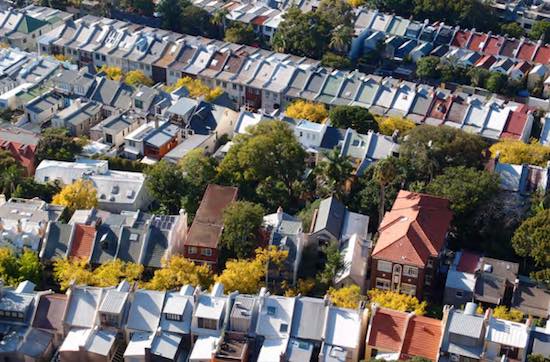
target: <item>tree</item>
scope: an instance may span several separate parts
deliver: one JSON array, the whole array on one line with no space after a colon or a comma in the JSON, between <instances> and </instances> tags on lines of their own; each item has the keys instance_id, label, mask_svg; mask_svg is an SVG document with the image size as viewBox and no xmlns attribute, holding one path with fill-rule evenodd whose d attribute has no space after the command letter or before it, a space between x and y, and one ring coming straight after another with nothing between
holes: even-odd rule
<instances>
[{"instance_id":1,"label":"tree","mask_svg":"<svg viewBox=\"0 0 550 362\"><path fill-rule=\"evenodd\" d=\"M318 7L317 12L319 12L319 15L328 21L335 29L339 27L352 27L354 15L351 6L346 2L338 0L321 0Z\"/></svg>"},{"instance_id":2,"label":"tree","mask_svg":"<svg viewBox=\"0 0 550 362\"><path fill-rule=\"evenodd\" d=\"M212 26L209 13L205 10L192 4L186 0L182 0L181 18L186 20L181 21L181 32L190 35L212 37L216 35L217 31L216 27Z\"/></svg>"},{"instance_id":3,"label":"tree","mask_svg":"<svg viewBox=\"0 0 550 362\"><path fill-rule=\"evenodd\" d=\"M179 79L173 84L165 89L169 92L171 92L182 87L186 88L189 93L189 97L196 98L204 97L208 101L212 101L224 93L220 86L213 89L210 88L199 79L193 79L189 77L184 77Z\"/></svg>"},{"instance_id":4,"label":"tree","mask_svg":"<svg viewBox=\"0 0 550 362\"><path fill-rule=\"evenodd\" d=\"M445 126L436 127L427 125L421 125L410 130L400 146L400 157L406 160L418 173L417 179L424 179L428 181L447 167L454 166L463 166L477 168L481 168L483 161L483 152L486 147L486 143L482 140L480 136L465 132L461 130Z\"/></svg>"},{"instance_id":5,"label":"tree","mask_svg":"<svg viewBox=\"0 0 550 362\"><path fill-rule=\"evenodd\" d=\"M255 250L256 256L252 259L229 260L226 264L226 267L220 275L216 277L216 282L222 283L226 292L238 291L247 294L256 294L264 284L266 273L268 269L268 265L280 266L288 257L288 250L279 250L273 246L265 249L260 248Z\"/></svg>"},{"instance_id":6,"label":"tree","mask_svg":"<svg viewBox=\"0 0 550 362\"><path fill-rule=\"evenodd\" d=\"M427 56L418 60L416 64L416 74L419 78L424 80L429 79L438 79L441 75L439 71L438 72L438 67L440 62L440 58L433 56Z\"/></svg>"},{"instance_id":7,"label":"tree","mask_svg":"<svg viewBox=\"0 0 550 362\"><path fill-rule=\"evenodd\" d=\"M72 138L68 136L68 132L66 129L56 128L48 128L43 131L40 139L37 145L35 153L36 161L38 163L45 159L49 160L66 161L73 161L76 155L82 151L82 146Z\"/></svg>"},{"instance_id":8,"label":"tree","mask_svg":"<svg viewBox=\"0 0 550 362\"><path fill-rule=\"evenodd\" d=\"M550 210L546 209L525 220L515 232L512 238L512 246L517 254L522 257L532 260L539 273L532 274L533 277L549 286L550 284L550 279L546 277L550 276L550 253L547 251L550 250ZM547 279L540 279L542 277Z\"/></svg>"},{"instance_id":9,"label":"tree","mask_svg":"<svg viewBox=\"0 0 550 362\"><path fill-rule=\"evenodd\" d=\"M488 172L484 170L478 170L461 166L445 168L442 174L437 176L427 186L426 191L430 194L446 198L450 200L451 204L451 208L454 214L454 220L457 221L475 211L483 203L491 199L498 192L499 186L499 179L497 175Z\"/></svg>"},{"instance_id":10,"label":"tree","mask_svg":"<svg viewBox=\"0 0 550 362\"><path fill-rule=\"evenodd\" d=\"M203 288L208 288L212 283L212 274L209 266L206 264L199 265L181 256L172 256L169 260L164 260L162 268L155 271L152 279L144 285L147 289L160 290L168 290L175 289L188 284L195 286L200 286Z\"/></svg>"},{"instance_id":11,"label":"tree","mask_svg":"<svg viewBox=\"0 0 550 362\"><path fill-rule=\"evenodd\" d=\"M533 25L529 33L529 37L532 39L537 40L542 39L543 41L544 42L550 40L550 22L543 20L539 21L536 21Z\"/></svg>"},{"instance_id":12,"label":"tree","mask_svg":"<svg viewBox=\"0 0 550 362\"><path fill-rule=\"evenodd\" d=\"M313 216L315 212L319 207L321 201L322 200L318 199L306 205L297 215L297 216L300 220L302 223L303 228L304 232L308 233L311 227Z\"/></svg>"},{"instance_id":13,"label":"tree","mask_svg":"<svg viewBox=\"0 0 550 362\"><path fill-rule=\"evenodd\" d=\"M138 11L141 15L148 16L153 16L155 9L155 3L151 0L133 0L133 7L138 10Z\"/></svg>"},{"instance_id":14,"label":"tree","mask_svg":"<svg viewBox=\"0 0 550 362\"><path fill-rule=\"evenodd\" d=\"M265 212L261 205L256 204L246 201L236 201L228 205L223 212L223 220L224 228L221 241L223 247L233 253L239 259L252 256L258 244L258 233L262 225Z\"/></svg>"},{"instance_id":15,"label":"tree","mask_svg":"<svg viewBox=\"0 0 550 362\"><path fill-rule=\"evenodd\" d=\"M494 144L490 147L490 151L493 158L499 155L499 161L504 163L517 164L529 164L544 167L550 159L550 148L541 144L536 141L527 144L519 140L504 139Z\"/></svg>"},{"instance_id":16,"label":"tree","mask_svg":"<svg viewBox=\"0 0 550 362\"><path fill-rule=\"evenodd\" d=\"M501 25L501 33L506 34L511 37L518 39L524 36L525 35L525 31L518 23L514 22L509 22L511 23L506 23Z\"/></svg>"},{"instance_id":17,"label":"tree","mask_svg":"<svg viewBox=\"0 0 550 362\"><path fill-rule=\"evenodd\" d=\"M148 86L149 87L153 85L154 83L152 79L145 75L142 71L138 70L132 70L127 73L124 78L124 82L129 85L133 87L138 87L142 85Z\"/></svg>"},{"instance_id":18,"label":"tree","mask_svg":"<svg viewBox=\"0 0 550 362\"><path fill-rule=\"evenodd\" d=\"M54 196L52 202L54 204L67 207L69 211L73 212L78 209L89 209L97 206L97 192L91 181L79 179L72 184L64 186L59 193Z\"/></svg>"},{"instance_id":19,"label":"tree","mask_svg":"<svg viewBox=\"0 0 550 362\"><path fill-rule=\"evenodd\" d=\"M170 214L178 214L182 204L181 200L185 190L185 186L182 172L176 167L164 160L162 160L145 171L145 184L150 194L159 205L161 213Z\"/></svg>"},{"instance_id":20,"label":"tree","mask_svg":"<svg viewBox=\"0 0 550 362\"><path fill-rule=\"evenodd\" d=\"M338 289L332 288L329 289L328 294L330 300L334 305L338 307L345 308L356 309L361 301L362 297L360 293L360 288L356 285L350 285Z\"/></svg>"},{"instance_id":21,"label":"tree","mask_svg":"<svg viewBox=\"0 0 550 362\"><path fill-rule=\"evenodd\" d=\"M480 67L472 67L468 70L467 74L470 79L470 85L477 87L485 88L486 86L486 82L490 74L491 74L490 71L484 68Z\"/></svg>"},{"instance_id":22,"label":"tree","mask_svg":"<svg viewBox=\"0 0 550 362\"><path fill-rule=\"evenodd\" d=\"M142 264L138 264L130 262L125 262L119 259L114 259L101 265L93 271L93 285L101 287L117 286L122 280L126 280L129 284L140 280L144 268Z\"/></svg>"},{"instance_id":23,"label":"tree","mask_svg":"<svg viewBox=\"0 0 550 362\"><path fill-rule=\"evenodd\" d=\"M548 362L548 360L544 355L540 354L531 354L527 356L527 361L530 362Z\"/></svg>"},{"instance_id":24,"label":"tree","mask_svg":"<svg viewBox=\"0 0 550 362\"><path fill-rule=\"evenodd\" d=\"M394 116L389 117L378 117L377 120L380 132L385 135L392 136L397 129L401 135L405 135L409 130L413 129L416 125L414 122L402 117Z\"/></svg>"},{"instance_id":25,"label":"tree","mask_svg":"<svg viewBox=\"0 0 550 362\"><path fill-rule=\"evenodd\" d=\"M111 80L118 81L120 81L124 75L121 68L120 67L103 65L99 70L98 68L98 73L104 73L107 78Z\"/></svg>"},{"instance_id":26,"label":"tree","mask_svg":"<svg viewBox=\"0 0 550 362\"><path fill-rule=\"evenodd\" d=\"M368 292L370 302L379 306L405 312L413 312L417 315L424 315L426 311L427 305L426 301L420 302L416 297L391 291L386 291L377 289L373 289Z\"/></svg>"},{"instance_id":27,"label":"tree","mask_svg":"<svg viewBox=\"0 0 550 362\"><path fill-rule=\"evenodd\" d=\"M223 34L223 29L225 25L227 14L228 16L228 11L225 9L217 9L212 15L210 19L210 23L220 29L220 33Z\"/></svg>"},{"instance_id":28,"label":"tree","mask_svg":"<svg viewBox=\"0 0 550 362\"><path fill-rule=\"evenodd\" d=\"M178 165L181 170L184 190L184 194L182 198L182 205L186 212L192 215L194 215L199 205L208 184L212 183L217 174L216 169L216 163L213 158L205 155L202 149L195 149L190 151L180 160Z\"/></svg>"},{"instance_id":29,"label":"tree","mask_svg":"<svg viewBox=\"0 0 550 362\"><path fill-rule=\"evenodd\" d=\"M53 261L53 272L54 280L59 284L61 292L62 291L66 290L71 284L73 282L78 285L93 285L93 273L89 270L87 261L76 258L70 259L64 258L60 258Z\"/></svg>"},{"instance_id":30,"label":"tree","mask_svg":"<svg viewBox=\"0 0 550 362\"><path fill-rule=\"evenodd\" d=\"M220 164L219 169L220 180L234 185L238 185L243 194L250 200L256 199L262 202L266 208L274 209L280 206L287 209L299 195L301 179L304 173L306 153L296 139L293 133L285 123L280 121L267 121L250 128L248 134L236 136L233 140L234 144Z\"/></svg>"},{"instance_id":31,"label":"tree","mask_svg":"<svg viewBox=\"0 0 550 362\"><path fill-rule=\"evenodd\" d=\"M23 171L22 167L18 165L12 165L2 170L0 174L0 184L2 189L2 193L8 197L8 198L14 193L16 189L16 185L20 183L23 178Z\"/></svg>"},{"instance_id":32,"label":"tree","mask_svg":"<svg viewBox=\"0 0 550 362\"><path fill-rule=\"evenodd\" d=\"M377 133L378 129L378 124L375 120L374 117L366 108L358 106L336 106L330 110L329 115L330 122L332 126L340 128L351 128L360 133L365 134L371 130Z\"/></svg>"},{"instance_id":33,"label":"tree","mask_svg":"<svg viewBox=\"0 0 550 362\"><path fill-rule=\"evenodd\" d=\"M246 25L240 22L234 22L230 27L226 29L225 34L224 41L233 43L251 45L253 44L258 40L251 25L250 24Z\"/></svg>"},{"instance_id":34,"label":"tree","mask_svg":"<svg viewBox=\"0 0 550 362\"><path fill-rule=\"evenodd\" d=\"M35 182L33 178L25 178L19 182L12 197L21 198L28 198L26 199L38 198L44 201L50 203L54 195L58 193L62 189L55 183L51 183L43 184Z\"/></svg>"},{"instance_id":35,"label":"tree","mask_svg":"<svg viewBox=\"0 0 550 362\"><path fill-rule=\"evenodd\" d=\"M505 306L497 306L493 311L493 317L495 318L507 320L515 322L522 322L524 318L524 314L520 310L512 308L510 309Z\"/></svg>"},{"instance_id":36,"label":"tree","mask_svg":"<svg viewBox=\"0 0 550 362\"><path fill-rule=\"evenodd\" d=\"M13 285L17 284L17 274L18 268L17 263L17 259L12 249L3 246L0 250L0 277L5 283L9 285Z\"/></svg>"},{"instance_id":37,"label":"tree","mask_svg":"<svg viewBox=\"0 0 550 362\"><path fill-rule=\"evenodd\" d=\"M320 123L326 119L328 115L325 105L321 103L315 103L302 100L298 100L289 105L285 110L285 114L289 117L299 119L303 119L318 123Z\"/></svg>"},{"instance_id":38,"label":"tree","mask_svg":"<svg viewBox=\"0 0 550 362\"><path fill-rule=\"evenodd\" d=\"M19 282L27 280L33 282L36 286L41 282L42 276L42 265L39 258L37 253L29 249L24 249L23 253L19 257L17 261L18 272L17 278Z\"/></svg>"},{"instance_id":39,"label":"tree","mask_svg":"<svg viewBox=\"0 0 550 362\"><path fill-rule=\"evenodd\" d=\"M317 186L317 194L321 197L325 197L330 195L334 195L340 198L345 194L345 183L351 176L354 169L349 157L341 154L339 149L336 148L324 154L322 160L317 163L313 172L316 176Z\"/></svg>"},{"instance_id":40,"label":"tree","mask_svg":"<svg viewBox=\"0 0 550 362\"><path fill-rule=\"evenodd\" d=\"M348 4L354 8L358 8L359 7L364 6L366 1L364 0L347 0Z\"/></svg>"},{"instance_id":41,"label":"tree","mask_svg":"<svg viewBox=\"0 0 550 362\"><path fill-rule=\"evenodd\" d=\"M385 212L385 197L386 189L387 185L395 179L397 175L398 171L397 162L396 158L392 157L387 158L379 161L375 164L374 169L373 179L377 182L380 188L379 195L379 216L378 220L380 224L383 219Z\"/></svg>"},{"instance_id":42,"label":"tree","mask_svg":"<svg viewBox=\"0 0 550 362\"><path fill-rule=\"evenodd\" d=\"M349 48L351 44L351 41L353 37L353 28L348 26L338 25L331 33L330 41L329 43L329 47L339 54L346 53Z\"/></svg>"},{"instance_id":43,"label":"tree","mask_svg":"<svg viewBox=\"0 0 550 362\"><path fill-rule=\"evenodd\" d=\"M161 0L157 6L157 11L163 28L177 32L181 32L181 17L182 9L180 0Z\"/></svg>"},{"instance_id":44,"label":"tree","mask_svg":"<svg viewBox=\"0 0 550 362\"><path fill-rule=\"evenodd\" d=\"M319 284L323 285L325 289L331 286L335 278L340 271L344 266L343 257L339 249L337 241L332 241L327 245L322 248L323 253L325 256L324 268L317 276Z\"/></svg>"},{"instance_id":45,"label":"tree","mask_svg":"<svg viewBox=\"0 0 550 362\"><path fill-rule=\"evenodd\" d=\"M485 87L490 91L494 93L503 93L504 89L508 83L508 79L507 75L500 73L496 72L492 72L487 79Z\"/></svg>"},{"instance_id":46,"label":"tree","mask_svg":"<svg viewBox=\"0 0 550 362\"><path fill-rule=\"evenodd\" d=\"M334 68L342 70L350 70L353 68L351 60L346 56L339 55L332 52L326 52L322 57L321 64L326 67Z\"/></svg>"}]
</instances>

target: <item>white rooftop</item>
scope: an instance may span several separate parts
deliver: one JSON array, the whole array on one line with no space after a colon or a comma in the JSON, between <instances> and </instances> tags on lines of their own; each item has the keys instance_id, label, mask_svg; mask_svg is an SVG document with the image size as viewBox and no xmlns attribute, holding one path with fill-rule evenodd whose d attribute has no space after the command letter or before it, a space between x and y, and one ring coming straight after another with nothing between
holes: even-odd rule
<instances>
[{"instance_id":1,"label":"white rooftop","mask_svg":"<svg viewBox=\"0 0 550 362\"><path fill-rule=\"evenodd\" d=\"M200 336L195 342L189 360L191 362L196 362L194 361L201 362L207 360L209 361L212 357L212 353L216 348L219 338L211 336Z\"/></svg>"},{"instance_id":2,"label":"white rooftop","mask_svg":"<svg viewBox=\"0 0 550 362\"><path fill-rule=\"evenodd\" d=\"M486 338L489 341L504 345L520 348L526 348L529 337L529 330L525 324L508 321L494 318L491 318L487 329Z\"/></svg>"},{"instance_id":3,"label":"white rooftop","mask_svg":"<svg viewBox=\"0 0 550 362\"><path fill-rule=\"evenodd\" d=\"M330 307L327 318L325 329L325 343L332 345L348 348L356 348L360 332L360 326L361 322L359 313L354 310L334 307Z\"/></svg>"}]
</instances>

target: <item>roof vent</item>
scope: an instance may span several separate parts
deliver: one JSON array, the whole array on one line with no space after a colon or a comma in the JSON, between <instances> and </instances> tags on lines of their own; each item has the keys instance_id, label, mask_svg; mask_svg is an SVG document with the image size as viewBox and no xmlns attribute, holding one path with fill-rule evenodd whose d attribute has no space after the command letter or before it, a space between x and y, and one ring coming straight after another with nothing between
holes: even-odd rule
<instances>
[{"instance_id":1,"label":"roof vent","mask_svg":"<svg viewBox=\"0 0 550 362\"><path fill-rule=\"evenodd\" d=\"M477 308L477 304L472 302L468 302L465 307L464 312L465 315L475 315L476 310Z\"/></svg>"},{"instance_id":2,"label":"roof vent","mask_svg":"<svg viewBox=\"0 0 550 362\"><path fill-rule=\"evenodd\" d=\"M493 269L492 265L488 264L484 264L483 267L483 272L488 273L492 273Z\"/></svg>"}]
</instances>

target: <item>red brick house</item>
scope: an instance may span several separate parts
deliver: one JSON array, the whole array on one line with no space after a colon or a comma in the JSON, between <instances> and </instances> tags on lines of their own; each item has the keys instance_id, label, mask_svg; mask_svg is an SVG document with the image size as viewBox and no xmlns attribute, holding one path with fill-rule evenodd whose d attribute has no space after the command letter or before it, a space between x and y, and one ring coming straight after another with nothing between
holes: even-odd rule
<instances>
[{"instance_id":1,"label":"red brick house","mask_svg":"<svg viewBox=\"0 0 550 362\"><path fill-rule=\"evenodd\" d=\"M229 204L237 199L238 188L234 187L209 184L206 190L184 243L184 257L199 263L206 263L210 265L215 269L218 259L219 252L218 246L223 230L223 211Z\"/></svg>"},{"instance_id":2,"label":"red brick house","mask_svg":"<svg viewBox=\"0 0 550 362\"><path fill-rule=\"evenodd\" d=\"M379 228L379 237L372 253L371 276L371 289L376 289L390 290L415 296L421 300L429 296L434 277L437 271L438 260L445 246L447 234L452 217L452 213L449 208L449 201L446 199L423 194L414 193L401 190L398 195L390 211L386 213Z\"/></svg>"},{"instance_id":3,"label":"red brick house","mask_svg":"<svg viewBox=\"0 0 550 362\"><path fill-rule=\"evenodd\" d=\"M33 176L35 169L35 152L39 139L38 135L28 131L20 129L0 129L0 149L10 152L14 158L25 170L25 174L28 176Z\"/></svg>"}]
</instances>

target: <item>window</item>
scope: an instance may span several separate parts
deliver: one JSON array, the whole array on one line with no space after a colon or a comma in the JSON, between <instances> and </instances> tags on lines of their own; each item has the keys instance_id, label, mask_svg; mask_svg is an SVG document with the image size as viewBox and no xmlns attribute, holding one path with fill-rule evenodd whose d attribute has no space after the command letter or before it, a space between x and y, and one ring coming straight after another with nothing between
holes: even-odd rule
<instances>
[{"instance_id":1,"label":"window","mask_svg":"<svg viewBox=\"0 0 550 362\"><path fill-rule=\"evenodd\" d=\"M45 176L44 178L44 182L48 182L49 180L49 176Z\"/></svg>"},{"instance_id":2,"label":"window","mask_svg":"<svg viewBox=\"0 0 550 362\"><path fill-rule=\"evenodd\" d=\"M237 88L237 85L236 84L232 84L233 91L234 90L238 89Z\"/></svg>"},{"instance_id":3,"label":"window","mask_svg":"<svg viewBox=\"0 0 550 362\"><path fill-rule=\"evenodd\" d=\"M416 286L414 285L403 283L401 285L401 291L402 293L414 296L416 293Z\"/></svg>"},{"instance_id":4,"label":"window","mask_svg":"<svg viewBox=\"0 0 550 362\"><path fill-rule=\"evenodd\" d=\"M379 260L377 263L377 267L378 271L387 272L391 272L392 270L392 266L391 262L390 262Z\"/></svg>"},{"instance_id":5,"label":"window","mask_svg":"<svg viewBox=\"0 0 550 362\"><path fill-rule=\"evenodd\" d=\"M270 306L268 306L267 309L267 314L271 316L274 316L276 313L276 307Z\"/></svg>"},{"instance_id":6,"label":"window","mask_svg":"<svg viewBox=\"0 0 550 362\"><path fill-rule=\"evenodd\" d=\"M288 330L288 324L284 323L283 322L280 326L280 332L282 333L286 333Z\"/></svg>"},{"instance_id":7,"label":"window","mask_svg":"<svg viewBox=\"0 0 550 362\"><path fill-rule=\"evenodd\" d=\"M115 326L118 325L118 315L114 314L106 313L102 313L101 316L101 320L103 324L111 326Z\"/></svg>"},{"instance_id":8,"label":"window","mask_svg":"<svg viewBox=\"0 0 550 362\"><path fill-rule=\"evenodd\" d=\"M433 268L433 259L428 259L426 267L427 266L429 268Z\"/></svg>"},{"instance_id":9,"label":"window","mask_svg":"<svg viewBox=\"0 0 550 362\"><path fill-rule=\"evenodd\" d=\"M182 320L182 316L177 314L165 313L165 318L168 320L176 321L180 321Z\"/></svg>"},{"instance_id":10,"label":"window","mask_svg":"<svg viewBox=\"0 0 550 362\"><path fill-rule=\"evenodd\" d=\"M456 294L455 294L457 298L462 298L463 296L463 292L461 291L456 291Z\"/></svg>"},{"instance_id":11,"label":"window","mask_svg":"<svg viewBox=\"0 0 550 362\"><path fill-rule=\"evenodd\" d=\"M136 99L135 102L135 107L139 109L143 109L143 101L139 100Z\"/></svg>"},{"instance_id":12,"label":"window","mask_svg":"<svg viewBox=\"0 0 550 362\"><path fill-rule=\"evenodd\" d=\"M107 134L106 133L105 141L106 139L106 143L111 144L113 143L112 136L113 135ZM124 132L123 130L123 134L124 136Z\"/></svg>"},{"instance_id":13,"label":"window","mask_svg":"<svg viewBox=\"0 0 550 362\"><path fill-rule=\"evenodd\" d=\"M432 275L426 275L425 278L425 284L429 286L430 284L431 286L432 279Z\"/></svg>"},{"instance_id":14,"label":"window","mask_svg":"<svg viewBox=\"0 0 550 362\"><path fill-rule=\"evenodd\" d=\"M191 254L196 254L197 252L197 248L192 246L188 247L188 253Z\"/></svg>"},{"instance_id":15,"label":"window","mask_svg":"<svg viewBox=\"0 0 550 362\"><path fill-rule=\"evenodd\" d=\"M201 254L205 256L211 256L212 254L212 250L208 248L204 248L201 250Z\"/></svg>"},{"instance_id":16,"label":"window","mask_svg":"<svg viewBox=\"0 0 550 362\"><path fill-rule=\"evenodd\" d=\"M376 287L377 289L388 290L390 289L390 280L379 278L377 278L376 281Z\"/></svg>"},{"instance_id":17,"label":"window","mask_svg":"<svg viewBox=\"0 0 550 362\"><path fill-rule=\"evenodd\" d=\"M410 266L404 266L404 267L403 271L405 276L414 277L415 279L418 275L418 268Z\"/></svg>"},{"instance_id":18,"label":"window","mask_svg":"<svg viewBox=\"0 0 550 362\"><path fill-rule=\"evenodd\" d=\"M201 328L215 330L217 329L217 320L213 319L202 318L198 318L198 327Z\"/></svg>"}]
</instances>

